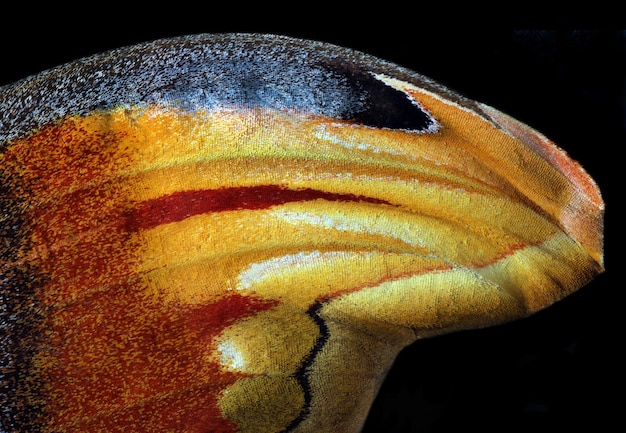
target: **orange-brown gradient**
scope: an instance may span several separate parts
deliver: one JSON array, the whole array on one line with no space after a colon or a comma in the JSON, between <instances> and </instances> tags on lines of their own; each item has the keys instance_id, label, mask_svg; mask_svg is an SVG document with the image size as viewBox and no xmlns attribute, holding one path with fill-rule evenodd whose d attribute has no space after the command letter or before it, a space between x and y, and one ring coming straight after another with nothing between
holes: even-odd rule
<instances>
[{"instance_id":1,"label":"orange-brown gradient","mask_svg":"<svg viewBox=\"0 0 626 433\"><path fill-rule=\"evenodd\" d=\"M67 118L10 145L0 158L4 178L15 179L14 193L28 247L2 266L4 271L29 263L41 284L31 300L43 317L27 377L15 392L19 408L42 407L36 426L44 432L274 432L292 428L296 431L357 431L394 354L415 338L511 320L545 307L580 287L601 270L601 201L593 183L582 171L570 178L561 154L556 164L521 137L468 110L403 83L380 77L416 100L437 120L438 131L420 132L369 128L314 116L259 108L212 112L128 107ZM361 388L365 390L347 402L344 396ZM578 225L573 214L587 218Z\"/></svg>"},{"instance_id":2,"label":"orange-brown gradient","mask_svg":"<svg viewBox=\"0 0 626 433\"><path fill-rule=\"evenodd\" d=\"M129 229L126 216L133 205L127 201L129 184L122 174L129 167L119 146L130 131L108 123L107 115L72 119L47 128L30 138L14 145L4 157L19 173L23 189L32 194L27 198L30 208L26 214L33 249L26 256L17 259L31 262L46 282L36 300L48 314L40 332L45 335L45 344L36 356L30 382L43 385L39 394L29 395L33 388L24 383L22 398L33 404L45 404L45 411L40 422L43 431L171 431L204 432L211 426L225 432L237 430L222 418L216 406L216 397L221 389L237 380L240 375L221 371L219 366L203 359L203 354L211 348L213 337L235 320L269 307L273 304L232 293L211 304L177 308L163 305L158 298L145 292L145 281L136 272L141 237Z\"/></svg>"}]
</instances>

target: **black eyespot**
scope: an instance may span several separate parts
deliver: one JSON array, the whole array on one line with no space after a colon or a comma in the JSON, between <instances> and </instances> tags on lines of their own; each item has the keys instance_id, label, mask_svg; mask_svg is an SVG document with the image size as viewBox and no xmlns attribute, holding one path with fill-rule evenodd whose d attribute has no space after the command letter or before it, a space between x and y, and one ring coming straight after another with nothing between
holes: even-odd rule
<instances>
[{"instance_id":1,"label":"black eyespot","mask_svg":"<svg viewBox=\"0 0 626 433\"><path fill-rule=\"evenodd\" d=\"M434 120L402 92L377 79L374 73L381 73L407 81L427 85L422 78L390 63L350 50L325 44L274 37L232 35L228 36L200 35L168 40L162 40L104 53L50 70L0 89L0 96L5 107L0 122L0 142L5 142L69 114L83 115L95 110L108 109L116 106L163 104L189 110L260 107L319 115L370 127L422 131L432 128Z\"/></svg>"},{"instance_id":2,"label":"black eyespot","mask_svg":"<svg viewBox=\"0 0 626 433\"><path fill-rule=\"evenodd\" d=\"M364 125L379 128L400 129L416 131L424 131L433 126L433 119L416 104L410 100L406 94L385 84L370 73L360 71L346 76L349 82L356 92L360 93L362 102L360 109L348 114L348 119Z\"/></svg>"}]
</instances>

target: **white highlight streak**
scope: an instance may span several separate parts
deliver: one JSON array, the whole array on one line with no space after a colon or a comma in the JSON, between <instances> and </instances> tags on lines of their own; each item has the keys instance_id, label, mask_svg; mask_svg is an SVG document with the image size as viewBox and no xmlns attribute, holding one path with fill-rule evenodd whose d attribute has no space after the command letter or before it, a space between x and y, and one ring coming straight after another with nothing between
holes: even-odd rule
<instances>
[{"instance_id":1,"label":"white highlight streak","mask_svg":"<svg viewBox=\"0 0 626 433\"><path fill-rule=\"evenodd\" d=\"M262 281L267 278L282 272L286 269L292 270L309 266L313 263L330 258L334 258L345 253L339 252L332 252L322 253L318 251L313 251L286 255L274 258L258 263L253 263L244 271L239 276L239 283L236 290L243 290L250 289L254 284Z\"/></svg>"},{"instance_id":2,"label":"white highlight streak","mask_svg":"<svg viewBox=\"0 0 626 433\"><path fill-rule=\"evenodd\" d=\"M394 155L404 155L405 153L397 150L391 149L387 147L383 148L376 146L375 144L362 141L356 142L351 142L351 141L342 139L330 133L322 126L317 129L315 133L315 137L350 150L370 151L378 154L383 153Z\"/></svg>"},{"instance_id":3,"label":"white highlight streak","mask_svg":"<svg viewBox=\"0 0 626 433\"><path fill-rule=\"evenodd\" d=\"M223 341L218 344L218 350L220 353L220 363L225 366L231 369L242 371L245 367L246 363L242 354L236 347L233 342L229 341Z\"/></svg>"},{"instance_id":4,"label":"white highlight streak","mask_svg":"<svg viewBox=\"0 0 626 433\"><path fill-rule=\"evenodd\" d=\"M322 227L326 229L381 235L400 240L412 246L424 247L415 226L414 227L396 222L392 222L379 218L374 215L367 219L361 219L353 218L346 220L346 215L325 215L310 213L279 210L273 212L273 216L289 223L296 225L304 224Z\"/></svg>"}]
</instances>

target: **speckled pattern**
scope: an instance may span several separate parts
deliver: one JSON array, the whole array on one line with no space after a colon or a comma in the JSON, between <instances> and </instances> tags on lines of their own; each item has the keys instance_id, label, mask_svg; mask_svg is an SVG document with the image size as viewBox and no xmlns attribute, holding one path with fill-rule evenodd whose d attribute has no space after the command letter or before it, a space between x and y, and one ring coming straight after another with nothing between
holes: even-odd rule
<instances>
[{"instance_id":1,"label":"speckled pattern","mask_svg":"<svg viewBox=\"0 0 626 433\"><path fill-rule=\"evenodd\" d=\"M388 92L387 98L394 99L394 93L372 77L370 73L384 73L448 95L456 100L460 98L425 77L368 55L348 49L316 42L308 42L281 36L245 34L225 34L221 35L195 35L146 43L100 54L58 67L0 89L0 142L5 142L68 114L84 114L97 109L107 109L117 105L165 103L192 109L245 105L304 111L316 115L357 120L378 125L389 121L394 126L415 128L416 116L406 116L411 110L410 102L403 97L394 100L382 111L380 106L381 92ZM407 125L398 124L399 119L406 119ZM475 107L471 101L463 100L464 104Z\"/></svg>"},{"instance_id":2,"label":"speckled pattern","mask_svg":"<svg viewBox=\"0 0 626 433\"><path fill-rule=\"evenodd\" d=\"M144 44L77 61L1 89L4 140L0 149L0 320L0 429L4 433L102 432L259 433L358 432L395 355L418 339L511 321L539 311L575 291L603 270L602 228L603 202L596 184L579 165L539 132L488 106L466 100L416 74L354 51L313 42L261 35L202 35Z\"/></svg>"}]
</instances>

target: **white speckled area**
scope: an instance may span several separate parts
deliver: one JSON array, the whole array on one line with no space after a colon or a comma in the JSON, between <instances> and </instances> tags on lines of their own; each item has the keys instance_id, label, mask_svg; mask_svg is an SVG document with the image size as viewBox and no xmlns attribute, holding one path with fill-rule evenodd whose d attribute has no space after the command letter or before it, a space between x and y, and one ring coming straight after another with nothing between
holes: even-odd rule
<instances>
[{"instance_id":1,"label":"white speckled area","mask_svg":"<svg viewBox=\"0 0 626 433\"><path fill-rule=\"evenodd\" d=\"M375 78L374 74L384 73L441 92L445 90L425 77L360 52L327 44L271 35L247 34L203 34L155 41L102 53L51 69L0 89L0 142L10 140L68 114L85 114L93 110L109 108L116 105L171 104L190 109L224 107L241 105L262 106L286 110L308 111L314 114L355 120L363 123L374 122L378 127L387 122L395 122L391 127L417 127L412 123L425 120L418 109L409 110L419 119L407 119L408 125L397 124L398 118L405 117L409 101ZM381 105L386 98L389 102ZM461 98L451 94L454 99Z\"/></svg>"}]
</instances>

